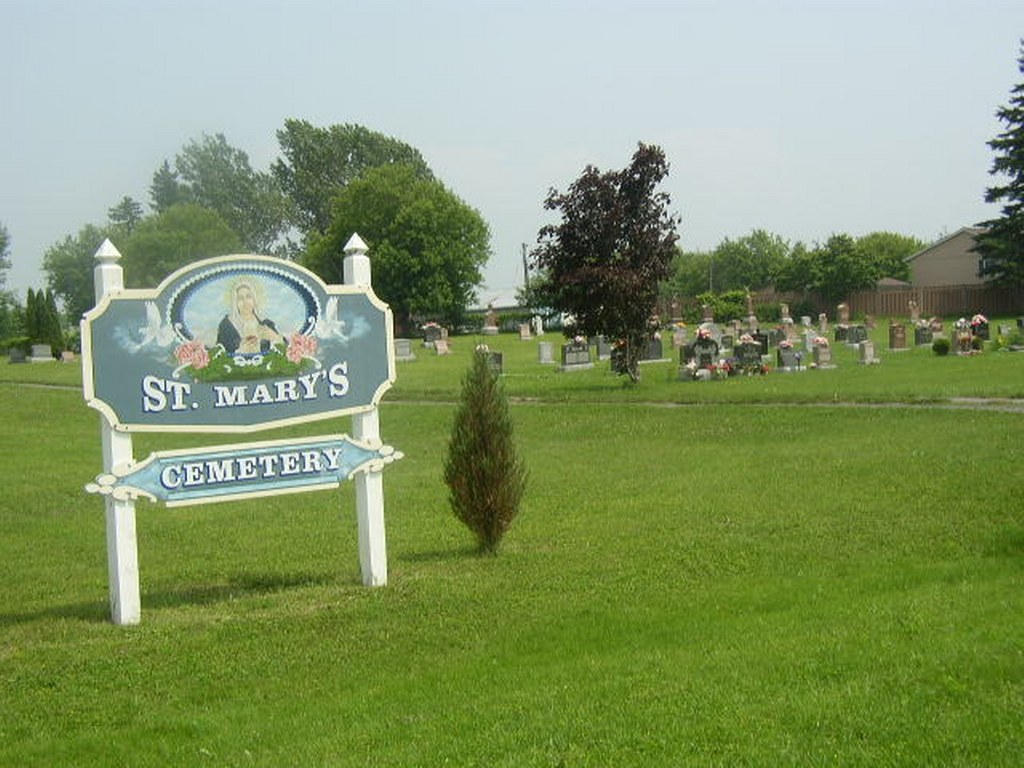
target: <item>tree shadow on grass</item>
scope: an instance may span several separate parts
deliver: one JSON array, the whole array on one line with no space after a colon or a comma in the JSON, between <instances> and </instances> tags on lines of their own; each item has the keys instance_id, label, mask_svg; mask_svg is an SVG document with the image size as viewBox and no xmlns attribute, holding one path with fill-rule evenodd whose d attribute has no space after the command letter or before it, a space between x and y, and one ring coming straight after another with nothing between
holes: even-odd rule
<instances>
[{"instance_id":1,"label":"tree shadow on grass","mask_svg":"<svg viewBox=\"0 0 1024 768\"><path fill-rule=\"evenodd\" d=\"M269 573L249 573L230 577L226 583L210 583L206 584L186 583L155 591L143 591L141 595L142 612L185 606L201 606L295 589L341 583L342 579L332 573L299 573L291 574ZM97 623L110 622L110 604L105 598L100 600L49 606L31 611L0 613L0 628L40 620L66 619ZM359 584L358 574L352 580L353 585Z\"/></svg>"}]
</instances>

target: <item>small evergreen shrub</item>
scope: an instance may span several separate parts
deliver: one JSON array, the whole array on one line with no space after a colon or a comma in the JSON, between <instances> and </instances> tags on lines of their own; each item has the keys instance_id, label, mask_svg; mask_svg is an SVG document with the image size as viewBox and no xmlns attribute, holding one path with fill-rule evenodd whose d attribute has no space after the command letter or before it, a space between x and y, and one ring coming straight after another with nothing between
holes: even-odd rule
<instances>
[{"instance_id":1,"label":"small evergreen shrub","mask_svg":"<svg viewBox=\"0 0 1024 768\"><path fill-rule=\"evenodd\" d=\"M985 347L985 341L982 337L978 336L973 336L971 340L971 346L973 350L979 351L983 351Z\"/></svg>"},{"instance_id":2,"label":"small evergreen shrub","mask_svg":"<svg viewBox=\"0 0 1024 768\"><path fill-rule=\"evenodd\" d=\"M507 399L498 376L489 364L486 351L479 350L474 353L471 365L463 383L460 405L455 415L444 468L444 480L449 489L450 506L455 516L475 534L481 552L495 554L502 538L518 513L526 482L525 466L516 451Z\"/></svg>"},{"instance_id":3,"label":"small evergreen shrub","mask_svg":"<svg viewBox=\"0 0 1024 768\"><path fill-rule=\"evenodd\" d=\"M948 355L951 349L951 344L949 340L945 338L934 339L932 345L932 349L935 354L941 356Z\"/></svg>"}]
</instances>

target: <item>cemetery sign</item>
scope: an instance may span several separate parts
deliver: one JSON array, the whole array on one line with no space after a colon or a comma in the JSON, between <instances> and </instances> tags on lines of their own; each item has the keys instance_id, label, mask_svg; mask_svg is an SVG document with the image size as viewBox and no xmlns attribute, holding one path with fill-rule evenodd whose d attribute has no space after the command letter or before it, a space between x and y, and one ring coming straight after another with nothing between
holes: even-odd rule
<instances>
[{"instance_id":1,"label":"cemetery sign","mask_svg":"<svg viewBox=\"0 0 1024 768\"><path fill-rule=\"evenodd\" d=\"M89 405L100 410L115 429L126 431L193 431L242 432L360 412L374 407L395 379L391 313L368 286L325 286L315 274L280 258L249 255L220 257L197 262L172 274L156 290L124 290L106 295L82 320L82 344L85 396Z\"/></svg>"}]
</instances>

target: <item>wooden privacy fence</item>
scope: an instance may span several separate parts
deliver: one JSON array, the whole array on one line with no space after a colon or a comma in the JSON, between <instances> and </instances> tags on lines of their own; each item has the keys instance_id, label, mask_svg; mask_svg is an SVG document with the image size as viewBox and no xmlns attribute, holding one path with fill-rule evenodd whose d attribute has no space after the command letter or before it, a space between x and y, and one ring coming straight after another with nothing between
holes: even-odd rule
<instances>
[{"instance_id":1,"label":"wooden privacy fence","mask_svg":"<svg viewBox=\"0 0 1024 768\"><path fill-rule=\"evenodd\" d=\"M921 317L941 317L968 316L978 313L1007 316L1024 315L1024 287L993 287L982 285L951 285L914 288L884 288L854 292L845 300L852 318L865 316L904 318L910 316L910 301L916 301ZM786 303L792 308L809 304L814 308L814 314L825 313L832 322L837 318L837 304L827 304L817 293L787 292L775 292L769 289L753 293L754 304L759 306ZM676 299L676 310L697 310L700 306L695 298ZM658 311L662 317L672 317L673 313L669 300L659 301Z\"/></svg>"},{"instance_id":2,"label":"wooden privacy fence","mask_svg":"<svg viewBox=\"0 0 1024 768\"><path fill-rule=\"evenodd\" d=\"M981 313L988 315L1012 315L1024 313L1024 287L991 287L983 285L955 285L947 286L861 291L851 294L847 302L852 316L868 314L875 316L901 317L909 315L909 302L916 301L922 317L959 315L966 316Z\"/></svg>"}]
</instances>

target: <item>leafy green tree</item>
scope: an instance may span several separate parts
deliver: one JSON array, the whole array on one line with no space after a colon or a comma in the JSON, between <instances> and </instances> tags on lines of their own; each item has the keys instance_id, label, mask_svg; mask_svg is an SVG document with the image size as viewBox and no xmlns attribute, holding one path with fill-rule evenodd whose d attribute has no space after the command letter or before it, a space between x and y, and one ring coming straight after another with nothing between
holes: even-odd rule
<instances>
[{"instance_id":1,"label":"leafy green tree","mask_svg":"<svg viewBox=\"0 0 1024 768\"><path fill-rule=\"evenodd\" d=\"M108 220L112 226L117 227L126 234L130 234L137 224L142 220L144 213L142 204L136 201L129 196L125 196L115 205L108 209Z\"/></svg>"},{"instance_id":2,"label":"leafy green tree","mask_svg":"<svg viewBox=\"0 0 1024 768\"><path fill-rule=\"evenodd\" d=\"M429 180L434 177L419 151L405 143L359 125L347 124L319 128L303 120L289 119L277 134L283 156L274 163L271 169L281 188L292 204L293 223L308 241L316 234L326 233L333 219L332 199L349 184L373 168L384 165L397 164L411 167L418 178Z\"/></svg>"},{"instance_id":3,"label":"leafy green tree","mask_svg":"<svg viewBox=\"0 0 1024 768\"><path fill-rule=\"evenodd\" d=\"M660 293L663 299L671 299L675 297L694 297L701 293L709 290L709 278L711 274L712 253L707 251L684 251L678 247L670 265L670 275L661 285Z\"/></svg>"},{"instance_id":4,"label":"leafy green tree","mask_svg":"<svg viewBox=\"0 0 1024 768\"><path fill-rule=\"evenodd\" d=\"M910 269L907 259L924 248L927 244L915 237L890 232L878 231L857 238L857 247L864 256L875 264L881 277L887 277L906 281L910 279Z\"/></svg>"},{"instance_id":5,"label":"leafy green tree","mask_svg":"<svg viewBox=\"0 0 1024 768\"><path fill-rule=\"evenodd\" d=\"M552 189L545 202L545 209L561 213L560 223L542 227L534 254L535 265L550 275L549 304L554 308L573 316L575 322L566 334L603 335L616 341L622 372L636 382L640 376L639 362L645 351L660 284L669 274L675 250L676 218L668 213L669 195L655 190L668 173L668 164L660 147L640 144L626 169L604 173L589 165L564 195Z\"/></svg>"},{"instance_id":6,"label":"leafy green tree","mask_svg":"<svg viewBox=\"0 0 1024 768\"><path fill-rule=\"evenodd\" d=\"M10 243L10 239L9 232L3 224L0 224L0 289L3 289L7 281L7 272L12 266L9 253Z\"/></svg>"},{"instance_id":7,"label":"leafy green tree","mask_svg":"<svg viewBox=\"0 0 1024 768\"><path fill-rule=\"evenodd\" d=\"M384 165L367 171L363 177L348 184L335 199L334 218L326 234L312 242L303 263L328 283L342 283L343 248L353 233L357 231L371 248L374 291L391 306L400 327L410 330L413 316L437 318L455 326L461 323L481 281L481 270L490 255L490 231L480 214L435 180L424 178L418 169L401 165Z\"/></svg>"},{"instance_id":8,"label":"leafy green tree","mask_svg":"<svg viewBox=\"0 0 1024 768\"><path fill-rule=\"evenodd\" d=\"M1024 81L1013 87L1009 104L998 109L996 115L1007 129L987 143L996 155L990 170L991 175L999 177L1001 182L986 189L985 201L989 203L1002 203L1001 216L981 223L985 230L977 239L975 249L982 257L981 275L994 285L1024 285ZM1024 40L1017 63L1020 73L1024 75Z\"/></svg>"},{"instance_id":9,"label":"leafy green tree","mask_svg":"<svg viewBox=\"0 0 1024 768\"><path fill-rule=\"evenodd\" d=\"M802 252L791 261L790 267L799 267L795 272L790 272L788 276L807 281L803 285L787 283L783 278L776 282L776 286L783 290L815 290L827 303L835 303L845 298L853 291L873 287L883 275L879 264L863 253L854 238L846 234L837 234L830 237L826 243L815 248L806 255Z\"/></svg>"},{"instance_id":10,"label":"leafy green tree","mask_svg":"<svg viewBox=\"0 0 1024 768\"><path fill-rule=\"evenodd\" d=\"M780 236L761 229L755 229L749 235L733 240L726 238L715 249L711 255L709 274L713 276L709 282L709 287L716 293L738 290L756 290L770 285L773 276L790 253L790 243Z\"/></svg>"},{"instance_id":11,"label":"leafy green tree","mask_svg":"<svg viewBox=\"0 0 1024 768\"><path fill-rule=\"evenodd\" d=\"M70 235L46 250L43 259L43 270L47 278L47 285L63 304L66 318L70 324L77 324L82 315L95 305L95 291L93 277L95 264L94 255L99 246L112 234L109 229L86 224L74 237Z\"/></svg>"},{"instance_id":12,"label":"leafy green tree","mask_svg":"<svg viewBox=\"0 0 1024 768\"><path fill-rule=\"evenodd\" d=\"M196 260L239 252L242 244L234 230L214 211L189 202L173 206L162 213L144 219L122 244L116 244L123 257L121 262L127 287L154 287L174 271Z\"/></svg>"},{"instance_id":13,"label":"leafy green tree","mask_svg":"<svg viewBox=\"0 0 1024 768\"><path fill-rule=\"evenodd\" d=\"M169 161L165 159L159 168L154 172L150 188L150 203L152 210L156 213L162 213L171 207L191 200L190 191L187 186L180 182L178 172L171 168Z\"/></svg>"},{"instance_id":14,"label":"leafy green tree","mask_svg":"<svg viewBox=\"0 0 1024 768\"><path fill-rule=\"evenodd\" d=\"M526 483L526 468L515 447L512 424L507 399L498 376L491 368L486 351L478 350L474 353L470 368L463 382L461 400L455 416L444 466L444 478L449 490L450 506L456 517L475 534L481 552L495 554L501 540L517 514Z\"/></svg>"},{"instance_id":15,"label":"leafy green tree","mask_svg":"<svg viewBox=\"0 0 1024 768\"><path fill-rule=\"evenodd\" d=\"M190 141L175 158L175 167L180 191L184 191L187 200L217 213L238 235L244 249L261 253L272 253L285 227L285 201L273 176L267 173L254 172L245 152L229 145L222 133L211 135L204 134L200 139ZM157 173L164 175L162 166Z\"/></svg>"}]
</instances>

